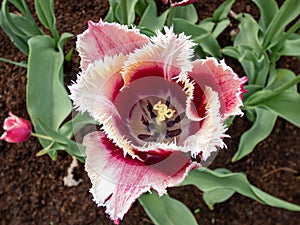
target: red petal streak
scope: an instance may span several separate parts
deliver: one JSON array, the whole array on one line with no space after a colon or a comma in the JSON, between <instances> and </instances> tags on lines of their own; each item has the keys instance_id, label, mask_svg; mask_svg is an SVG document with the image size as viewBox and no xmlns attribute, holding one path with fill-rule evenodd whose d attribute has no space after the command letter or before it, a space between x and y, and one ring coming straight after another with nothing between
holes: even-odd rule
<instances>
[{"instance_id":1,"label":"red petal streak","mask_svg":"<svg viewBox=\"0 0 300 225\"><path fill-rule=\"evenodd\" d=\"M205 88L205 86L209 86L218 93L219 99L221 103L221 112L224 120L233 115L238 115L242 114L240 107L242 104L242 100L241 98L244 91L243 85L247 80L247 78L240 78L233 72L231 68L227 66L224 62L219 63L216 59L212 58L208 58L204 60L198 60L193 63L193 71L189 75L199 86L195 85L194 95L194 102L197 107L199 107L198 99L197 95L202 92Z\"/></svg>"},{"instance_id":2,"label":"red petal streak","mask_svg":"<svg viewBox=\"0 0 300 225\"><path fill-rule=\"evenodd\" d=\"M86 69L89 63L93 63L94 61L102 59L106 56L112 56L117 54L122 53L126 55L132 52L137 48L141 47L148 42L148 38L144 35L140 34L138 30L134 29L129 29L125 26L120 25L116 23L107 23L100 20L98 24L91 21L88 22L89 27L84 33L78 36L77 47L80 54L81 60L81 66L82 70Z\"/></svg>"},{"instance_id":3,"label":"red petal streak","mask_svg":"<svg viewBox=\"0 0 300 225\"><path fill-rule=\"evenodd\" d=\"M164 151L162 155L159 155L160 150L155 150L147 154L142 152L146 161L142 162L129 156L124 157L122 150L111 142L100 132L95 132L84 137L84 143L87 147L86 154L87 154L86 165L86 169L93 184L91 191L98 206L106 206L106 211L110 216L112 220L116 221L123 218L123 216L129 209L136 199L142 194L152 189L156 190L161 195L165 193L167 187L173 186L182 182L190 170L198 167L198 164L191 161L187 155L180 152Z\"/></svg>"}]
</instances>

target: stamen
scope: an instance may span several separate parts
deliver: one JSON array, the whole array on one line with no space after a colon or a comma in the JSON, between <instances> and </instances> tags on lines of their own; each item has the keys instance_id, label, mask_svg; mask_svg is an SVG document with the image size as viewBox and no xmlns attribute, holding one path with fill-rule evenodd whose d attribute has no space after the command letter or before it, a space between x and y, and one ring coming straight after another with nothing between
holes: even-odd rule
<instances>
[{"instance_id":1,"label":"stamen","mask_svg":"<svg viewBox=\"0 0 300 225\"><path fill-rule=\"evenodd\" d=\"M177 136L181 134L182 130L180 129L176 129L174 130L170 130L172 131L167 130L166 137L167 138L172 138Z\"/></svg>"},{"instance_id":2,"label":"stamen","mask_svg":"<svg viewBox=\"0 0 300 225\"><path fill-rule=\"evenodd\" d=\"M156 115L153 111L153 107L150 101L148 99L147 104L148 102L147 107L147 109L150 114L151 118L151 119L156 117Z\"/></svg>"},{"instance_id":3,"label":"stamen","mask_svg":"<svg viewBox=\"0 0 300 225\"><path fill-rule=\"evenodd\" d=\"M166 118L170 119L174 115L176 111L168 108L169 107L165 104L161 103L161 101L158 101L153 107L153 109L157 111L157 120L161 122L162 120L163 122Z\"/></svg>"},{"instance_id":4,"label":"stamen","mask_svg":"<svg viewBox=\"0 0 300 225\"><path fill-rule=\"evenodd\" d=\"M167 126L169 128L173 127L175 124L180 122L185 116L185 112L183 112L175 118L175 120L168 121Z\"/></svg>"},{"instance_id":5,"label":"stamen","mask_svg":"<svg viewBox=\"0 0 300 225\"><path fill-rule=\"evenodd\" d=\"M165 106L166 105L168 108L170 105L170 96L168 96L166 100Z\"/></svg>"},{"instance_id":6,"label":"stamen","mask_svg":"<svg viewBox=\"0 0 300 225\"><path fill-rule=\"evenodd\" d=\"M140 140L147 141L152 142L150 141L154 142L158 139L157 138L160 134L159 132L155 132L153 135L144 134L140 134L137 136Z\"/></svg>"}]
</instances>

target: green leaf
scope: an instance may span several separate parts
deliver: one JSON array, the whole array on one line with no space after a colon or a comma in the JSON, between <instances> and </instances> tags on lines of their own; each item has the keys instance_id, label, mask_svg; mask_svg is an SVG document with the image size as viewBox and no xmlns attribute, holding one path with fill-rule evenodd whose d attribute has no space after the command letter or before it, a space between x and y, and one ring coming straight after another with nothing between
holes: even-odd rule
<instances>
[{"instance_id":1,"label":"green leaf","mask_svg":"<svg viewBox=\"0 0 300 225\"><path fill-rule=\"evenodd\" d=\"M234 190L230 189L221 188L219 189L215 189L211 191L204 192L203 195L203 199L206 204L209 208L211 210L215 209L214 208L214 204L223 202L229 199L235 192Z\"/></svg>"},{"instance_id":2,"label":"green leaf","mask_svg":"<svg viewBox=\"0 0 300 225\"><path fill-rule=\"evenodd\" d=\"M212 36L215 38L216 38L227 28L230 23L230 20L229 19L225 19L217 23L212 32Z\"/></svg>"},{"instance_id":3,"label":"green leaf","mask_svg":"<svg viewBox=\"0 0 300 225\"><path fill-rule=\"evenodd\" d=\"M55 41L58 41L59 35L56 26L56 20L54 12L54 0L35 0L35 9L38 17L41 23L47 28L51 31L52 35L55 39Z\"/></svg>"},{"instance_id":4,"label":"green leaf","mask_svg":"<svg viewBox=\"0 0 300 225\"><path fill-rule=\"evenodd\" d=\"M152 221L156 225L180 225L184 224L193 225L198 225L193 215L189 209L185 205L179 201L165 194L161 197L158 197L157 193L153 191L153 194L146 193L142 195L139 199L139 201Z\"/></svg>"},{"instance_id":5,"label":"green leaf","mask_svg":"<svg viewBox=\"0 0 300 225\"><path fill-rule=\"evenodd\" d=\"M298 34L294 34L289 37L289 38L285 40L283 47L278 53L279 55L290 56L300 56L300 35Z\"/></svg>"},{"instance_id":6,"label":"green leaf","mask_svg":"<svg viewBox=\"0 0 300 225\"><path fill-rule=\"evenodd\" d=\"M300 110L300 94L290 91L285 91L279 94L260 103L261 106L265 107L290 122L296 126L300 127L300 118L299 114Z\"/></svg>"},{"instance_id":7,"label":"green leaf","mask_svg":"<svg viewBox=\"0 0 300 225\"><path fill-rule=\"evenodd\" d=\"M27 43L27 37L21 37L15 34L11 29L8 21L5 17L5 15L3 12L3 8L4 0L2 3L2 9L0 13L0 24L4 32L8 35L10 39L18 49L24 53L26 55L28 55L29 51L29 49Z\"/></svg>"},{"instance_id":8,"label":"green leaf","mask_svg":"<svg viewBox=\"0 0 300 225\"><path fill-rule=\"evenodd\" d=\"M266 30L269 25L272 21L279 9L277 4L275 0L253 0L253 1L258 7L260 11L260 15L259 24L264 31Z\"/></svg>"},{"instance_id":9,"label":"green leaf","mask_svg":"<svg viewBox=\"0 0 300 225\"><path fill-rule=\"evenodd\" d=\"M55 142L54 146L50 148L60 150L66 150L70 155L75 156L79 161L84 162L86 156L85 151L85 147L79 143L73 141L62 135L48 126L42 121L36 118L32 118L32 121L35 125L35 129L36 129L42 132L39 133L45 134L47 136L52 138ZM47 146L43 148L48 148L49 146L53 141L49 141Z\"/></svg>"},{"instance_id":10,"label":"green leaf","mask_svg":"<svg viewBox=\"0 0 300 225\"><path fill-rule=\"evenodd\" d=\"M213 171L206 168L202 168L200 169L191 171L189 175L181 185L194 185L202 191L207 192L216 190L221 189L229 189L233 191L253 199L263 204L275 207L287 209L293 211L300 211L300 206L293 204L270 195L254 186L250 184L246 176L242 173L225 173L222 171ZM222 196L219 197L223 198Z\"/></svg>"},{"instance_id":11,"label":"green leaf","mask_svg":"<svg viewBox=\"0 0 300 225\"><path fill-rule=\"evenodd\" d=\"M27 62L17 62L13 61L0 57L0 61L7 63L8 63L18 66L25 68L27 68Z\"/></svg>"},{"instance_id":12,"label":"green leaf","mask_svg":"<svg viewBox=\"0 0 300 225\"><path fill-rule=\"evenodd\" d=\"M119 22L116 17L115 12L116 12L116 8L118 4L121 1L117 0L109 0L109 6L110 4L109 10L104 20L104 21L109 22Z\"/></svg>"},{"instance_id":13,"label":"green leaf","mask_svg":"<svg viewBox=\"0 0 300 225\"><path fill-rule=\"evenodd\" d=\"M296 78L296 76L294 72L290 70L286 69L285 69L280 68L276 70L275 78L273 82L269 85L267 87L268 90L274 90L280 87L290 81ZM288 90L294 92L296 95L297 93L297 86L295 85L286 90Z\"/></svg>"},{"instance_id":14,"label":"green leaf","mask_svg":"<svg viewBox=\"0 0 300 225\"><path fill-rule=\"evenodd\" d=\"M267 110L256 106L255 110L256 114L256 118L251 128L242 134L239 144L237 152L235 154L232 159L232 163L239 160L252 152L257 144L269 136L271 133L275 124L277 117L274 113Z\"/></svg>"},{"instance_id":15,"label":"green leaf","mask_svg":"<svg viewBox=\"0 0 300 225\"><path fill-rule=\"evenodd\" d=\"M91 118L87 112L83 113L78 113L70 120L62 125L59 131L60 134L66 137L70 138L86 125L91 124L97 124L97 123L92 117Z\"/></svg>"},{"instance_id":16,"label":"green leaf","mask_svg":"<svg viewBox=\"0 0 300 225\"><path fill-rule=\"evenodd\" d=\"M37 133L43 134L43 131L37 128L36 120L43 121L47 126L52 128L52 129L57 132L61 124L70 113L72 108L72 105L67 92L61 80L61 76L64 57L62 51L63 50L57 51L54 40L48 36L44 35L45 36L35 36L28 41L29 49L29 54L27 76L28 77L27 84L26 100L28 113L33 121L33 124ZM49 145L49 141L41 139L39 139L44 148Z\"/></svg>"},{"instance_id":17,"label":"green leaf","mask_svg":"<svg viewBox=\"0 0 300 225\"><path fill-rule=\"evenodd\" d=\"M139 0L120 0L120 1L116 7L115 16L121 24L125 24L129 26L134 23L135 17L135 9L134 11L135 6L138 1Z\"/></svg>"},{"instance_id":18,"label":"green leaf","mask_svg":"<svg viewBox=\"0 0 300 225\"><path fill-rule=\"evenodd\" d=\"M235 1L236 0L227 0L221 4L214 12L212 17L214 21L220 21L226 18L227 18L227 16L229 12L230 11L232 6Z\"/></svg>"},{"instance_id":19,"label":"green leaf","mask_svg":"<svg viewBox=\"0 0 300 225\"><path fill-rule=\"evenodd\" d=\"M162 14L158 17L157 15L157 11L156 4L154 1L155 0L148 0L148 4L146 9L144 12L138 25L140 27L144 27L153 31L160 30L161 30L165 23L168 13L169 10L167 10Z\"/></svg>"},{"instance_id":20,"label":"green leaf","mask_svg":"<svg viewBox=\"0 0 300 225\"><path fill-rule=\"evenodd\" d=\"M179 7L175 7L174 19L175 18L179 18L184 19L190 22L191 23L195 24L198 20L198 14L193 4L190 4L190 5Z\"/></svg>"},{"instance_id":21,"label":"green leaf","mask_svg":"<svg viewBox=\"0 0 300 225\"><path fill-rule=\"evenodd\" d=\"M190 35L195 42L199 44L199 45L206 54L206 55L210 55L216 57L220 57L221 55L220 47L217 41L208 31L201 27L193 24L187 21L182 19L174 18L173 22L174 24L174 32L178 34L183 32L187 35Z\"/></svg>"},{"instance_id":22,"label":"green leaf","mask_svg":"<svg viewBox=\"0 0 300 225\"><path fill-rule=\"evenodd\" d=\"M263 49L271 48L273 46L280 42L281 38L282 35L287 25L297 17L300 13L300 5L298 0L286 0L273 18L267 29L265 33L265 38L263 44Z\"/></svg>"},{"instance_id":23,"label":"green leaf","mask_svg":"<svg viewBox=\"0 0 300 225\"><path fill-rule=\"evenodd\" d=\"M243 14L239 14L237 18L238 21L239 19L239 32L234 41L234 46L247 46L251 48L254 54L259 55L261 51L261 41L259 35L260 31L260 27L259 26L255 20L250 14L245 13Z\"/></svg>"}]
</instances>

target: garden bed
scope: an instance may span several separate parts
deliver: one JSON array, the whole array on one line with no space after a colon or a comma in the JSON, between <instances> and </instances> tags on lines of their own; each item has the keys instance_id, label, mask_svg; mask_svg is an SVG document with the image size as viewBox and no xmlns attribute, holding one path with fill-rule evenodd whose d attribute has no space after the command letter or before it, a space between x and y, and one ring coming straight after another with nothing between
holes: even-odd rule
<instances>
[{"instance_id":1,"label":"garden bed","mask_svg":"<svg viewBox=\"0 0 300 225\"><path fill-rule=\"evenodd\" d=\"M0 141L0 217L1 225L33 224L44 225L54 224L93 225L112 224L105 212L105 208L98 208L92 200L92 196L89 192L91 184L82 164L75 168L74 175L76 180L83 179L77 187L65 187L63 179L72 160L70 156L64 152L60 152L57 160L53 161L46 155L38 158L34 155L42 148L35 137L26 142L19 144L12 144ZM300 181L299 177L300 169L300 129L281 119L277 121L272 133L269 137L257 146L254 152L236 163L231 163L231 158L237 149L240 135L251 126L245 117L235 119L229 130L230 139L224 139L228 149L221 150L209 168L225 167L235 172L244 171L252 184L273 195L296 204L300 205ZM210 211L202 200L202 193L197 189L191 186L176 188L169 188L169 195L184 202L194 213L199 224L265 224L299 224L300 213L297 213L262 205L248 198L236 194L227 201L216 205L214 210ZM86 30L88 20L97 21L108 12L108 3L102 0L92 1L85 0L81 1L55 1L55 10L57 18L57 26L60 32L70 32L76 35ZM3 121L10 111L17 115L28 119L25 100L26 69L0 62L0 121ZM26 57L12 44L7 36L0 29L0 57L16 61L25 61ZM121 224L153 224L137 201L125 216ZM79 71L79 55L75 53L65 67L65 83L69 85ZM196 6L199 13L200 19L211 16L215 8L219 5L220 1L199 0ZM233 7L234 12L249 12L257 19L259 15L258 9L249 1L237 0ZM289 68L299 75L300 71L300 60L285 57L279 62L278 67ZM234 23L218 38L222 46L231 44L230 31L235 27ZM227 59L227 63L240 75L244 75L240 66L237 61ZM76 37L69 39L66 45L66 51L75 46Z\"/></svg>"}]
</instances>

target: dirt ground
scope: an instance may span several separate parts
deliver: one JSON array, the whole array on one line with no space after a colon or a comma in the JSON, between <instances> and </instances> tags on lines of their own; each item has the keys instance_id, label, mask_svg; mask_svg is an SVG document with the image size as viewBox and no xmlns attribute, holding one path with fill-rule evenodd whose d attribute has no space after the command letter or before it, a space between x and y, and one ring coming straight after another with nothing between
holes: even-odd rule
<instances>
[{"instance_id":1,"label":"dirt ground","mask_svg":"<svg viewBox=\"0 0 300 225\"><path fill-rule=\"evenodd\" d=\"M71 157L64 152L60 152L58 159L53 162L48 156L36 157L35 154L42 148L34 137L25 143L10 144L0 140L0 225L7 225L96 225L107 225L112 223L105 213L105 209L96 207L89 192L90 183L82 164L75 168L74 175L76 179L83 179L82 183L76 187L64 187L63 179L71 162ZM229 131L231 138L226 140L227 150L221 150L210 168L225 167L233 171L245 171L252 183L268 193L294 203L300 205L300 129L281 119L278 120L270 137L258 145L253 153L236 163L231 163L230 160L237 148L240 135L252 125L244 118L237 118L234 122ZM193 186L187 186L178 188L169 188L169 194L185 203L194 213L199 224L236 225L295 225L300 224L300 213L297 213L262 205L252 200L237 194L227 201L216 205L214 210L210 211L202 200L202 193ZM87 27L87 20L97 21L107 13L108 9L107 1L99 0L92 1L88 0L79 1L63 0L55 0L55 10L57 18L57 25L60 32L66 31L75 34L83 32ZM0 119L1 123L10 111L17 115L28 119L25 101L26 69L0 62ZM137 201L120 224L129 225L148 225L153 224ZM5 34L0 29L0 56L15 61L23 61L27 58L16 49ZM213 11L222 2L215 0L199 0L196 5L201 19L212 15ZM79 71L79 58L76 52L65 68L65 82L69 85ZM259 13L254 4L244 0L237 0L232 9L236 12L249 12L258 19ZM300 74L300 62L293 58L283 58L277 66L292 69L296 74ZM226 30L219 39L223 46L232 44L229 34L234 24ZM238 74L243 75L240 65L234 60L225 60ZM66 50L75 47L75 36L66 44Z\"/></svg>"}]
</instances>

